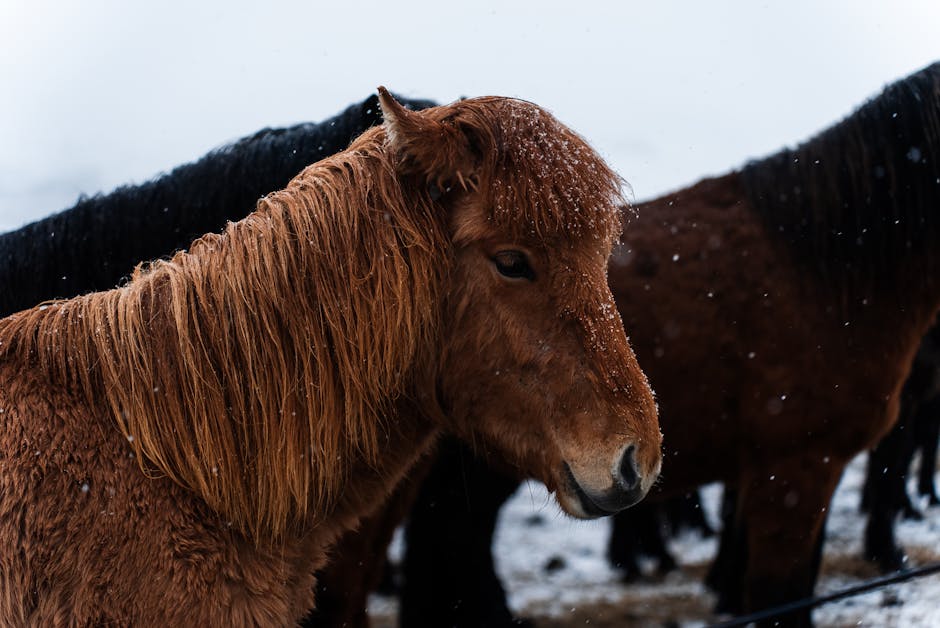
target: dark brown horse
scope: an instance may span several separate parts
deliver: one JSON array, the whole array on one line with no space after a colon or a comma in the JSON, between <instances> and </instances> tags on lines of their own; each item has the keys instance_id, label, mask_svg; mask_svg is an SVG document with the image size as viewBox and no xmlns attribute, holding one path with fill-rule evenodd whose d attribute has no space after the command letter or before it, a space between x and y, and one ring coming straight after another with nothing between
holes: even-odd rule
<instances>
[{"instance_id":1,"label":"dark brown horse","mask_svg":"<svg viewBox=\"0 0 940 628\"><path fill-rule=\"evenodd\" d=\"M665 428L670 433L661 492L681 491L708 481L722 481L738 489L736 532L744 541L743 610L759 609L812 593L818 562L818 545L830 498L846 463L885 434L896 419L901 389L916 350L940 305L940 282L936 278L940 240L940 65L934 65L893 85L842 122L799 147L746 166L741 172L709 180L645 205L611 263L610 282L627 325L637 333L637 349L656 388ZM646 293L649 299L641 308L630 305L630 290Z\"/></svg>"},{"instance_id":2,"label":"dark brown horse","mask_svg":"<svg viewBox=\"0 0 940 628\"><path fill-rule=\"evenodd\" d=\"M757 610L812 593L829 500L847 462L887 433L897 416L901 389L916 350L940 304L940 63L893 84L849 117L801 146L750 164L738 172L702 182L640 206L610 264L609 281L626 326L634 335L634 346L657 393L666 442L664 470L655 496L677 495L708 482L721 481L737 489L736 520L730 532L741 551L728 564L743 566L728 587L741 593L740 610ZM474 625L454 616L455 601L478 603L470 591L446 590L474 560L464 551L486 544L466 538L455 548L438 543L421 570L434 569L435 593L414 594L404 604L434 604L430 612L413 612L430 624ZM435 511L422 529L448 530L467 515L465 505L450 512ZM808 613L788 618L791 623L809 623Z\"/></svg>"},{"instance_id":3,"label":"dark brown horse","mask_svg":"<svg viewBox=\"0 0 940 628\"><path fill-rule=\"evenodd\" d=\"M296 622L312 602L313 570L323 564L331 541L375 509L443 429L485 444L556 489L562 508L581 518L611 513L642 498L659 473L660 437L650 390L632 355L604 279L609 248L619 231L619 180L579 137L532 104L497 98L474 99L413 114L381 92L386 124L361 136L348 151L307 168L282 191L261 200L256 212L166 261L141 268L123 288L40 306L0 321L0 567L0 615L7 624L266 625Z\"/></svg>"}]
</instances>

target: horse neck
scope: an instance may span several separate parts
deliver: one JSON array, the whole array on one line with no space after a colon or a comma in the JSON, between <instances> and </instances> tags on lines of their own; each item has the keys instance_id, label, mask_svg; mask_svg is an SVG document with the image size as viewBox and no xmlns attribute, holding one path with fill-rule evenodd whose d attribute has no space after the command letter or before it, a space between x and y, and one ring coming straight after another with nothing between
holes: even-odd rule
<instances>
[{"instance_id":1,"label":"horse neck","mask_svg":"<svg viewBox=\"0 0 940 628\"><path fill-rule=\"evenodd\" d=\"M374 198L402 193L392 175L361 170L355 185L323 184L331 173L313 168L286 190L267 199L257 212L218 235L205 236L187 252L138 272L127 286L17 315L0 334L51 378L80 392L95 409L104 405L145 464L199 494L211 506L256 537L276 535L331 512L342 493L350 467L374 464L389 437L388 422L396 419L395 397L416 398L413 366L429 360L435 337L443 239L426 218L429 208L399 199L399 207L376 208ZM322 200L340 194L340 188L362 196L339 206L325 206ZM337 172L350 172L348 158Z\"/></svg>"}]
</instances>

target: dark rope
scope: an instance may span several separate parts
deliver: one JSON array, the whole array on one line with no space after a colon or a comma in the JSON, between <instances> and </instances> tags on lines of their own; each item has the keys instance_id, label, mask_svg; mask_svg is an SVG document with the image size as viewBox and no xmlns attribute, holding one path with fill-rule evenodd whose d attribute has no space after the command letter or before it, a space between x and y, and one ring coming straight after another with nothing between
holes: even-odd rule
<instances>
[{"instance_id":1,"label":"dark rope","mask_svg":"<svg viewBox=\"0 0 940 628\"><path fill-rule=\"evenodd\" d=\"M912 579L931 575L940 572L940 562L935 562L921 567L900 571L896 573L866 581L848 588L825 595L806 598L761 611L738 617L711 625L710 628L732 628L789 614L796 611L813 608L843 598L850 597Z\"/></svg>"}]
</instances>

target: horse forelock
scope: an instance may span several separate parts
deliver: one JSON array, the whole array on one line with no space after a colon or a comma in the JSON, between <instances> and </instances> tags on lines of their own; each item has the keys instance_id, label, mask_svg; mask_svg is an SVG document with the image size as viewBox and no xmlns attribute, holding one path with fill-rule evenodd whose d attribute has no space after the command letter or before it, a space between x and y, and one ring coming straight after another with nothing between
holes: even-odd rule
<instances>
[{"instance_id":1,"label":"horse forelock","mask_svg":"<svg viewBox=\"0 0 940 628\"><path fill-rule=\"evenodd\" d=\"M587 238L611 241L620 234L623 181L584 139L537 105L522 100L493 97L466 99L452 105L445 121L463 128L479 158L477 188L481 194L486 219L502 232L519 241L573 242Z\"/></svg>"},{"instance_id":2,"label":"horse forelock","mask_svg":"<svg viewBox=\"0 0 940 628\"><path fill-rule=\"evenodd\" d=\"M374 463L379 456L385 418L391 415L397 399L412 395L414 365L433 358L427 354L438 331L438 295L445 271L446 238L432 210L404 194L376 130L356 143L357 149L309 166L283 190L260 201L257 211L218 234L204 237L171 259L139 268L125 287L31 309L0 323L0 351L25 359L85 398L91 412L110 412L147 472L166 476L196 492L232 524L257 539L278 537L296 526L326 517L339 495L352 460Z\"/></svg>"}]
</instances>

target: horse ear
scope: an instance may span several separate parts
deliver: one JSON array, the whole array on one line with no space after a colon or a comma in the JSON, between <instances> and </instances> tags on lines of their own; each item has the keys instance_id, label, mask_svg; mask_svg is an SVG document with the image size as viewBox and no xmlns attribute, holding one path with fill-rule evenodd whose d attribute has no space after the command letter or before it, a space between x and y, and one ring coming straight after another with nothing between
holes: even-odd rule
<instances>
[{"instance_id":1,"label":"horse ear","mask_svg":"<svg viewBox=\"0 0 940 628\"><path fill-rule=\"evenodd\" d=\"M383 87L378 87L378 96L383 115L389 145L399 158L398 169L400 173L422 176L430 187L433 195L445 192L457 184L465 190L475 187L477 161L469 139L465 133L455 125L438 122L423 112L410 111L404 107Z\"/></svg>"}]
</instances>

